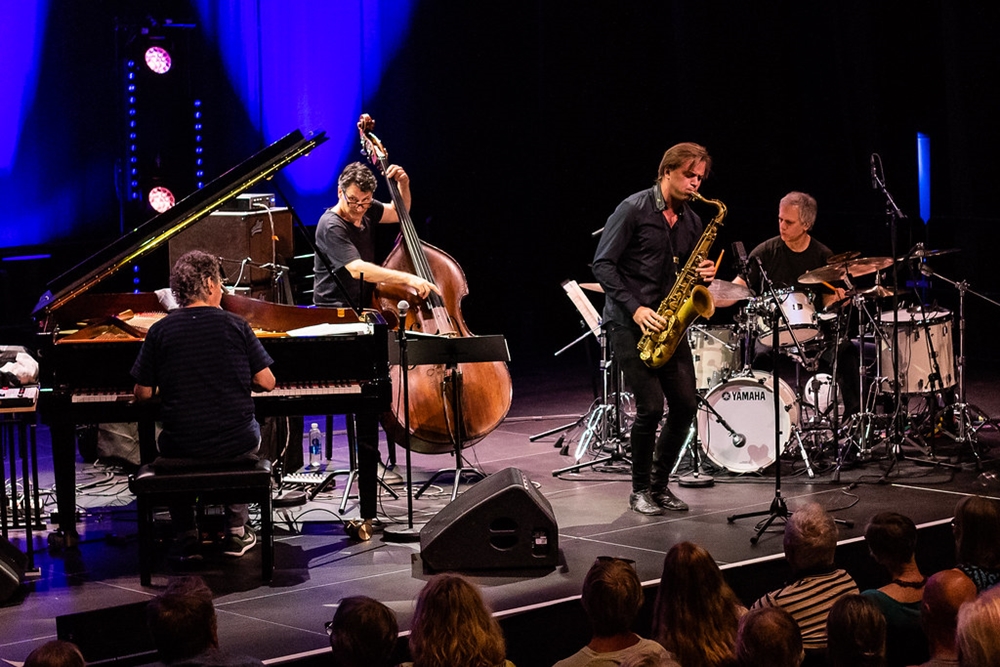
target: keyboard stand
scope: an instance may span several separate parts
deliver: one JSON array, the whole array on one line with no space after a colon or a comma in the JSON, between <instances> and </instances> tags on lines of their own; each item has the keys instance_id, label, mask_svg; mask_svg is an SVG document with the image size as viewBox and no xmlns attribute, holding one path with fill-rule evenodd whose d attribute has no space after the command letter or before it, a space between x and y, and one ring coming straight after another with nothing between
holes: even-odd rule
<instances>
[{"instance_id":1,"label":"keyboard stand","mask_svg":"<svg viewBox=\"0 0 1000 667\"><path fill-rule=\"evenodd\" d=\"M353 414L346 414L345 418L349 453L349 469L333 470L332 476L345 474L348 476L345 484L343 496L339 508L339 514L345 514L351 491L359 474L356 430L354 416ZM377 477L378 484L396 500L400 499L398 495L381 477ZM328 430L332 424L332 417L328 422Z\"/></svg>"}]
</instances>

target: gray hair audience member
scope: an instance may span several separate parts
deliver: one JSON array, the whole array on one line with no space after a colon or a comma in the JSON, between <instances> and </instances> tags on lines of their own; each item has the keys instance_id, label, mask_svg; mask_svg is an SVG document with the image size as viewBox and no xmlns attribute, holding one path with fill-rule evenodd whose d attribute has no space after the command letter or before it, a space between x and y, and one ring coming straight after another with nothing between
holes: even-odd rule
<instances>
[{"instance_id":1,"label":"gray hair audience member","mask_svg":"<svg viewBox=\"0 0 1000 667\"><path fill-rule=\"evenodd\" d=\"M643 603L643 591L632 562L616 558L599 558L588 571L583 586L581 603L590 622L592 633L592 640L578 652L556 663L556 667L582 667L597 663L610 665L619 664L625 660L648 655L663 660L660 664L677 667L677 663L661 645L655 641L641 637L630 629Z\"/></svg>"},{"instance_id":2,"label":"gray hair audience member","mask_svg":"<svg viewBox=\"0 0 1000 667\"><path fill-rule=\"evenodd\" d=\"M955 569L940 571L930 577L926 585L921 607L921 623L927 637L930 658L920 667L952 667L958 665L958 653L955 641L955 636L959 609L964 603L974 601L976 597L976 586L966 575Z\"/></svg>"},{"instance_id":3,"label":"gray hair audience member","mask_svg":"<svg viewBox=\"0 0 1000 667\"><path fill-rule=\"evenodd\" d=\"M395 614L383 603L366 596L352 596L341 600L332 620L326 625L332 651L333 664L337 667L388 667L398 638L398 624Z\"/></svg>"},{"instance_id":4,"label":"gray hair audience member","mask_svg":"<svg viewBox=\"0 0 1000 667\"><path fill-rule=\"evenodd\" d=\"M956 632L956 643L958 650L959 664L963 667L997 667L1000 663L1000 589L994 589L981 594L976 600L963 604L959 610Z\"/></svg>"},{"instance_id":5,"label":"gray hair audience member","mask_svg":"<svg viewBox=\"0 0 1000 667\"><path fill-rule=\"evenodd\" d=\"M736 644L736 659L739 667L799 667L805 658L799 625L788 612L779 607L762 607L751 610L740 619Z\"/></svg>"},{"instance_id":6,"label":"gray hair audience member","mask_svg":"<svg viewBox=\"0 0 1000 667\"><path fill-rule=\"evenodd\" d=\"M173 581L161 595L151 601L146 609L148 626L161 661L168 665L190 667L204 666L219 667L260 667L264 664L259 659L226 653L219 649L217 630L217 619L212 600L212 592L202 578L197 576L186 576Z\"/></svg>"},{"instance_id":7,"label":"gray hair audience member","mask_svg":"<svg viewBox=\"0 0 1000 667\"><path fill-rule=\"evenodd\" d=\"M31 651L24 662L24 667L85 667L85 661L82 654L77 646L70 642L58 640L52 640Z\"/></svg>"},{"instance_id":8,"label":"gray hair audience member","mask_svg":"<svg viewBox=\"0 0 1000 667\"><path fill-rule=\"evenodd\" d=\"M784 555L796 578L792 583L767 593L755 602L751 608L774 606L785 608L798 623L807 657L812 653L822 653L827 647L826 624L828 612L837 599L845 595L858 593L858 588L854 580L845 570L836 568L834 562L837 538L837 527L832 517L817 503L808 503L793 513L786 523L784 535Z\"/></svg>"},{"instance_id":9,"label":"gray hair audience member","mask_svg":"<svg viewBox=\"0 0 1000 667\"><path fill-rule=\"evenodd\" d=\"M917 539L917 529L912 520L897 512L881 512L872 517L866 528L865 539L873 559L887 570L891 581L882 587L863 591L862 595L874 602L882 612L886 622L886 662L889 667L904 667L921 663L928 660L927 641L920 624L921 603L927 578L920 572L915 559L915 550Z\"/></svg>"},{"instance_id":10,"label":"gray hair audience member","mask_svg":"<svg viewBox=\"0 0 1000 667\"><path fill-rule=\"evenodd\" d=\"M872 600L860 595L852 594L843 596L836 601L831 608L827 619L828 661L831 667L881 667L885 665L886 647L886 621L879 607Z\"/></svg>"}]
</instances>

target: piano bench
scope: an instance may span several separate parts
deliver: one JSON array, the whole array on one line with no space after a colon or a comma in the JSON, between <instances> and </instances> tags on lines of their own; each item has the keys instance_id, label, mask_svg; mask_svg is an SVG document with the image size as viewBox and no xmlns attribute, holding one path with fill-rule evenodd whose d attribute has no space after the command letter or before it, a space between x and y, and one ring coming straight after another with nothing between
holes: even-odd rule
<instances>
[{"instance_id":1,"label":"piano bench","mask_svg":"<svg viewBox=\"0 0 1000 667\"><path fill-rule=\"evenodd\" d=\"M245 458L223 461L210 461L191 459L159 459L150 464L143 465L129 480L129 489L137 498L140 580L142 586L150 586L154 557L153 521L155 507L187 504L191 505L252 503L260 506L261 527L259 534L261 553L262 580L270 583L274 567L271 462L266 459Z\"/></svg>"}]
</instances>

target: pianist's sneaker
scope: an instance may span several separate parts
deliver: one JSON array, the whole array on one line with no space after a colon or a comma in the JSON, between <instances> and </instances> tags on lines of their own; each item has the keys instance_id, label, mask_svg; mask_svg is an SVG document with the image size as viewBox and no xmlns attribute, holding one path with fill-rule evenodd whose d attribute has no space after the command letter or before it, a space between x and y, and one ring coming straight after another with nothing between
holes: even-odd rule
<instances>
[{"instance_id":1,"label":"pianist's sneaker","mask_svg":"<svg viewBox=\"0 0 1000 667\"><path fill-rule=\"evenodd\" d=\"M225 538L223 554L230 557L240 557L257 544L257 538L253 529L249 525L245 525L243 536L231 533Z\"/></svg>"}]
</instances>

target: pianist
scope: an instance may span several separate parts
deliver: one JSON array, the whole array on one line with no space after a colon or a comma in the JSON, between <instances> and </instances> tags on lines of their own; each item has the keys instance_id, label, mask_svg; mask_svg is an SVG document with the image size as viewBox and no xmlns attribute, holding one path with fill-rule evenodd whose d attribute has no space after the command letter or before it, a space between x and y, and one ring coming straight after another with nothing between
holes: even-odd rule
<instances>
[{"instance_id":1,"label":"pianist","mask_svg":"<svg viewBox=\"0 0 1000 667\"><path fill-rule=\"evenodd\" d=\"M275 387L275 378L269 367L273 362L243 318L221 309L222 283L218 258L196 249L181 256L170 272L170 286L180 306L150 327L131 372L135 382L134 392L137 401L150 400L157 391L162 402L162 430L157 443L161 458L228 460L256 453L260 442L260 428L255 418L251 390L270 391ZM178 538L171 552L172 559L183 561L201 559L200 541L192 507L171 507L171 516ZM223 545L223 554L238 558L255 545L257 536L248 524L247 505L226 506L228 534Z\"/></svg>"}]
</instances>

